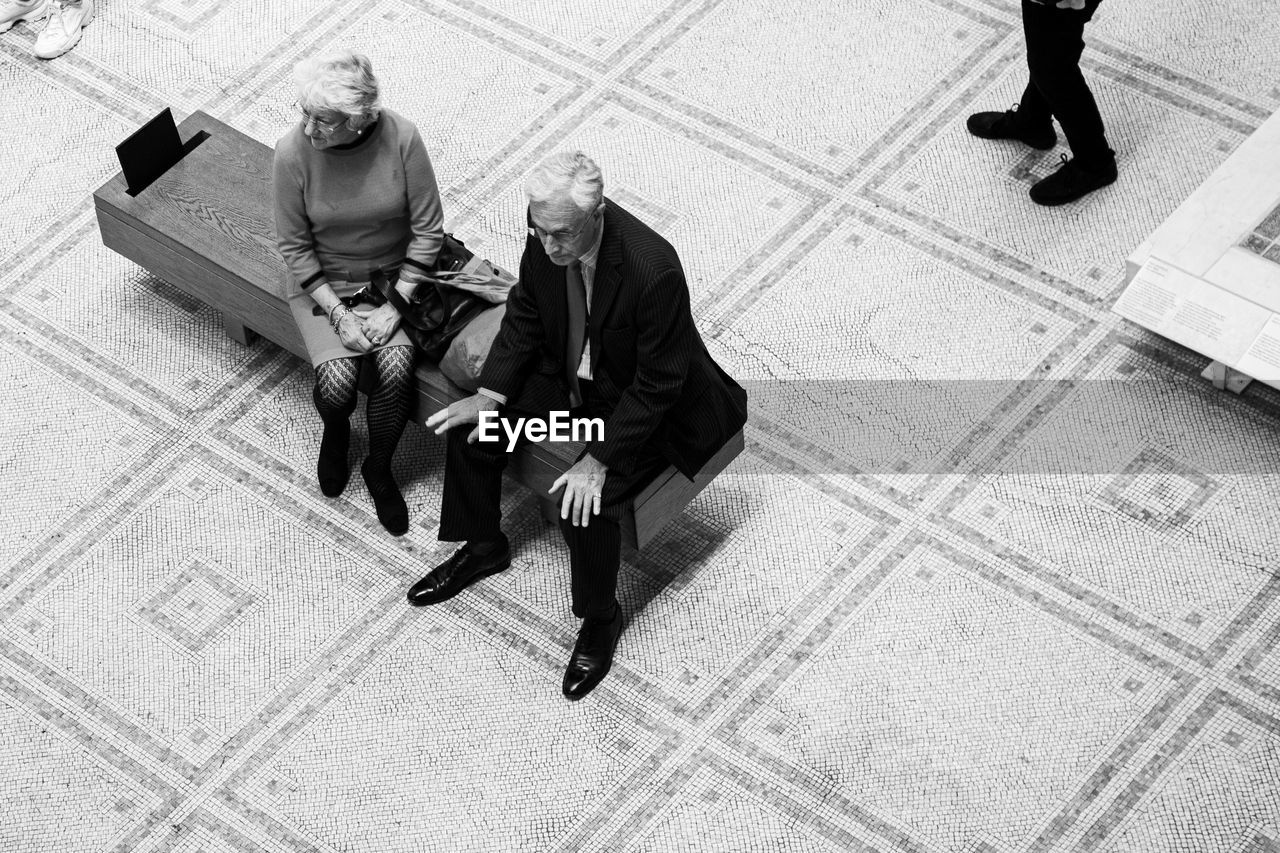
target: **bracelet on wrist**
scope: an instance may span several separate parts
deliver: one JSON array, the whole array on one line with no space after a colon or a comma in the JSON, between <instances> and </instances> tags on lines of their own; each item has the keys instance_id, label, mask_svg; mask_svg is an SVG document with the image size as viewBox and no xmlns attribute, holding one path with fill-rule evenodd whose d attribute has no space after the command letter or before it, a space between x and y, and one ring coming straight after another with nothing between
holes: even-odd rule
<instances>
[{"instance_id":1,"label":"bracelet on wrist","mask_svg":"<svg viewBox=\"0 0 1280 853\"><path fill-rule=\"evenodd\" d=\"M338 301L330 310L329 315L329 323L336 333L341 319L351 312L347 307ZM338 312L341 308L341 313Z\"/></svg>"}]
</instances>

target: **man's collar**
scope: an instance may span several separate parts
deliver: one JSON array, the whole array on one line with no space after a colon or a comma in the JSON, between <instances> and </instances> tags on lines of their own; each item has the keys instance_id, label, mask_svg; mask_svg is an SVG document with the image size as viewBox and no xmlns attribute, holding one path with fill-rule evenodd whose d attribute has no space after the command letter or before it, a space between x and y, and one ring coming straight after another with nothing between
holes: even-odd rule
<instances>
[{"instance_id":1,"label":"man's collar","mask_svg":"<svg viewBox=\"0 0 1280 853\"><path fill-rule=\"evenodd\" d=\"M591 247L583 254L579 258L581 263L594 269L597 265L597 261L604 232L604 214L602 214L598 233Z\"/></svg>"}]
</instances>

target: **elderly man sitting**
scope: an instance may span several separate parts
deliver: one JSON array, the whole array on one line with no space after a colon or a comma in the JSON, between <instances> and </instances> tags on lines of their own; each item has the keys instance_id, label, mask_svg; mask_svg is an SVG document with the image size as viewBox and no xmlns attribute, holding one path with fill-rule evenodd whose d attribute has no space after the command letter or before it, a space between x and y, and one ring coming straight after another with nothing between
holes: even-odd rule
<instances>
[{"instance_id":1,"label":"elderly man sitting","mask_svg":"<svg viewBox=\"0 0 1280 853\"><path fill-rule=\"evenodd\" d=\"M508 458L506 441L478 441L479 429L451 429L477 423L481 412L498 410L503 418L547 418L550 412L564 410L605 421L603 435L589 441L581 457L552 487L562 491L560 525L570 552L572 611L584 620L563 680L563 693L572 700L588 694L609 671L624 619L615 597L621 542L619 517L622 506L669 464L691 478L746 421L746 392L712 360L693 322L687 285L677 253L667 241L604 195L602 174L594 162L579 151L548 156L528 179L528 236L520 267L520 280L509 296L505 318L483 368L480 392L430 416L426 424L448 434L440 540L465 542L456 553L409 589L409 603L421 606L448 599L478 579L508 568L512 554L500 526L501 475Z\"/></svg>"}]
</instances>

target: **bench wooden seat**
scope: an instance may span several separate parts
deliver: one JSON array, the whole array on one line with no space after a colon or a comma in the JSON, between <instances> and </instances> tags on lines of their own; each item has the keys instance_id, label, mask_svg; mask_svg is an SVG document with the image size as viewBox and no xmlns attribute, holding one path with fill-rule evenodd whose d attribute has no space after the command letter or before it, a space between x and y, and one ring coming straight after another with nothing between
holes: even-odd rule
<instances>
[{"instance_id":1,"label":"bench wooden seat","mask_svg":"<svg viewBox=\"0 0 1280 853\"><path fill-rule=\"evenodd\" d=\"M184 140L204 131L209 137L135 198L128 194L123 175L117 174L93 194L103 244L221 313L228 335L246 345L258 334L305 360L308 356L285 300L289 282L277 246L271 207L272 149L202 112L196 112L178 126ZM740 432L690 481L672 467L661 474L634 500L623 518L623 542L633 548L642 547L744 449ZM550 485L581 451L581 444L530 444L515 453L508 470L511 477L540 496L545 514L554 515L556 506L545 498ZM429 415L466 394L427 362L416 369L417 393L414 420L421 424Z\"/></svg>"}]
</instances>

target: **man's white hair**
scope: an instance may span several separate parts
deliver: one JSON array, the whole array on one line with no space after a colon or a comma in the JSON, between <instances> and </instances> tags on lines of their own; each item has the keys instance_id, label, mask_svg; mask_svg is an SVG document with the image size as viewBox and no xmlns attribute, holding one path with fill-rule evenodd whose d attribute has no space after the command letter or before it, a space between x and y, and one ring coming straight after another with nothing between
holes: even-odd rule
<instances>
[{"instance_id":1,"label":"man's white hair","mask_svg":"<svg viewBox=\"0 0 1280 853\"><path fill-rule=\"evenodd\" d=\"M595 210L603 200L603 180L601 171L596 163L583 152L566 150L554 153L543 159L533 170L525 184L526 193L531 204L536 205L563 203L568 200L582 212L587 213Z\"/></svg>"},{"instance_id":2,"label":"man's white hair","mask_svg":"<svg viewBox=\"0 0 1280 853\"><path fill-rule=\"evenodd\" d=\"M332 53L300 60L294 67L294 76L297 84L299 104L309 112L327 112L346 115L348 128L359 129L378 119L381 109L378 81L373 72L368 56L348 50L340 50Z\"/></svg>"}]
</instances>

